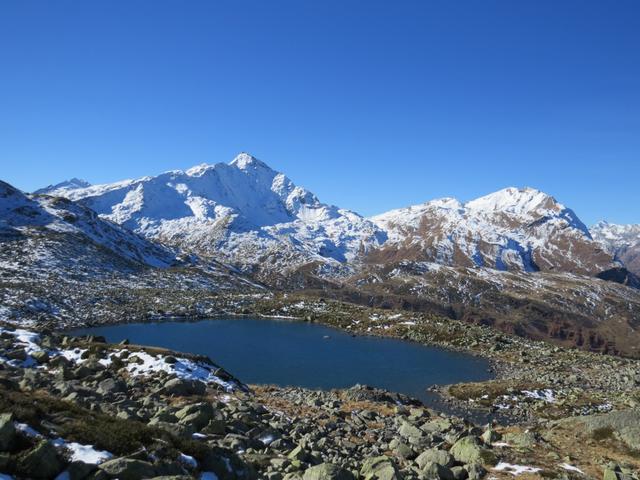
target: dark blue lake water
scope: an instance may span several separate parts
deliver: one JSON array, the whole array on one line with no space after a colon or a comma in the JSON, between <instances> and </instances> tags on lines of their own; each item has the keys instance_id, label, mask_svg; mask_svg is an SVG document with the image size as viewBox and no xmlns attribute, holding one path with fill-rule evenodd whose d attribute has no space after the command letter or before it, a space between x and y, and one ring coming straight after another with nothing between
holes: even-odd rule
<instances>
[{"instance_id":1,"label":"dark blue lake water","mask_svg":"<svg viewBox=\"0 0 640 480\"><path fill-rule=\"evenodd\" d=\"M434 398L425 389L431 385L492 379L488 361L473 356L395 339L360 336L354 336L336 329L306 322L272 319L231 318L191 322L184 321L118 325L75 330L71 333L75 335L103 335L110 343L127 339L136 344L157 346L179 351L206 355L245 383L291 385L312 388L344 388L360 383L406 394L431 404Z\"/></svg>"}]
</instances>

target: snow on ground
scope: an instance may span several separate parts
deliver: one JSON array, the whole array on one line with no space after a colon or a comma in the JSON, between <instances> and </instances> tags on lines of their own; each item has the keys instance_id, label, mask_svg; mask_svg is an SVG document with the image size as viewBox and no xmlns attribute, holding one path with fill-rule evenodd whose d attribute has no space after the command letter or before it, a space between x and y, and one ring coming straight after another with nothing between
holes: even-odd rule
<instances>
[{"instance_id":1,"label":"snow on ground","mask_svg":"<svg viewBox=\"0 0 640 480\"><path fill-rule=\"evenodd\" d=\"M66 442L63 438L58 438L52 441L54 446L68 450L71 454L71 461L79 461L90 464L99 464L114 457L110 452L97 450L92 445L84 445L74 442Z\"/></svg>"},{"instance_id":2,"label":"snow on ground","mask_svg":"<svg viewBox=\"0 0 640 480\"><path fill-rule=\"evenodd\" d=\"M554 391L550 389L545 389L543 390L532 390L534 391L523 390L522 393L526 396L538 400L543 400L549 403L555 403L556 399Z\"/></svg>"},{"instance_id":3,"label":"snow on ground","mask_svg":"<svg viewBox=\"0 0 640 480\"><path fill-rule=\"evenodd\" d=\"M581 474L584 474L584 472L578 468L567 463L563 463L559 465L562 468L568 471L573 471L577 472Z\"/></svg>"},{"instance_id":4,"label":"snow on ground","mask_svg":"<svg viewBox=\"0 0 640 480\"><path fill-rule=\"evenodd\" d=\"M132 376L147 375L162 371L186 380L197 380L207 384L212 383L220 385L227 391L232 391L237 387L237 383L224 380L214 373L219 367L203 361L197 361L186 358L159 354L152 355L142 350L133 352L124 349L113 352L109 352L106 357L98 360L102 365L107 366L111 364L113 354L127 362L126 368ZM7 334L15 337L17 345L23 347L28 356L25 361L10 360L0 357L0 363L5 362L12 364L18 363L25 368L37 366L36 362L30 355L35 352L44 351L37 342L39 338L38 334L24 329L11 330L4 328L0 328L0 335ZM88 349L76 348L63 350L53 349L46 350L50 357L62 356L74 364L79 365L89 360L81 358Z\"/></svg>"},{"instance_id":5,"label":"snow on ground","mask_svg":"<svg viewBox=\"0 0 640 480\"><path fill-rule=\"evenodd\" d=\"M16 342L16 344L24 346L27 354L30 354L38 351L42 351L42 348L38 345L37 340L39 339L39 335L37 333L22 329L10 330L4 328L0 328L0 335L5 334L14 335Z\"/></svg>"},{"instance_id":6,"label":"snow on ground","mask_svg":"<svg viewBox=\"0 0 640 480\"><path fill-rule=\"evenodd\" d=\"M512 474L513 476L517 476L526 473L535 473L540 471L543 469L536 467L519 465L506 463L507 462L500 462L492 469L495 471L503 471Z\"/></svg>"},{"instance_id":7,"label":"snow on ground","mask_svg":"<svg viewBox=\"0 0 640 480\"><path fill-rule=\"evenodd\" d=\"M207 383L215 383L222 386L228 391L234 390L235 386L233 383L225 381L215 375L212 370L216 367L202 362L197 362L184 358L176 358L174 363L167 362L167 356L159 354L152 355L142 351L137 351L130 354L132 355L128 358L137 357L143 363L128 363L127 369L131 375L135 376L148 374L161 371L173 374L182 379L197 380Z\"/></svg>"},{"instance_id":8,"label":"snow on ground","mask_svg":"<svg viewBox=\"0 0 640 480\"><path fill-rule=\"evenodd\" d=\"M28 425L24 423L13 422L16 429L17 430L22 433L26 436L34 438L38 438L42 437L42 435L34 429Z\"/></svg>"}]
</instances>

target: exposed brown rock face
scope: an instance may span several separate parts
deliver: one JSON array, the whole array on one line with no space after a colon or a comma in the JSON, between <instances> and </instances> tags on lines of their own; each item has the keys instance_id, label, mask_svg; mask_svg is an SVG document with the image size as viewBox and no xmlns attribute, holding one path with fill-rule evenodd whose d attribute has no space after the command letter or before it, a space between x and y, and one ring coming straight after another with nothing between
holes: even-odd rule
<instances>
[{"instance_id":1,"label":"exposed brown rock face","mask_svg":"<svg viewBox=\"0 0 640 480\"><path fill-rule=\"evenodd\" d=\"M425 204L389 212L373 218L379 226L389 232L389 240L379 248L372 250L366 257L367 263L376 264L406 260L434 262L452 266L467 267L477 266L510 271L541 271L564 272L586 275L595 275L616 266L613 255L592 239L588 230L573 212L548 195L532 189L507 189L464 204L452 199L437 200Z\"/></svg>"},{"instance_id":2,"label":"exposed brown rock face","mask_svg":"<svg viewBox=\"0 0 640 480\"><path fill-rule=\"evenodd\" d=\"M404 261L393 264L373 265L353 276L340 282L323 281L317 277L301 274L299 287L309 291L316 290L323 296L375 307L427 312L476 324L489 326L524 337L545 340L558 344L603 353L640 357L640 290L613 282L582 275L546 272L502 272L479 268L449 267L432 263Z\"/></svg>"}]
</instances>

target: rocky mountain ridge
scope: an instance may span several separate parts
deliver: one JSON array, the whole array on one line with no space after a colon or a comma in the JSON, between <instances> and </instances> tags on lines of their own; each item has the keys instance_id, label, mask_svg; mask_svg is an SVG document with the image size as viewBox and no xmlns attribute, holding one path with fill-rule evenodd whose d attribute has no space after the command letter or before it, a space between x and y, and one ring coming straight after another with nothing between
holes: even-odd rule
<instances>
[{"instance_id":1,"label":"rocky mountain ridge","mask_svg":"<svg viewBox=\"0 0 640 480\"><path fill-rule=\"evenodd\" d=\"M103 185L73 187L74 180L46 192L51 195L60 195L88 206L101 216L154 240L232 264L243 270L268 276L311 266L313 273L321 277L352 274L363 263L388 263L406 260L435 262L450 266L475 267L524 272L543 271L563 272L594 276L609 270L623 267L621 257L599 237L595 238L574 212L546 193L530 188L508 188L465 203L449 197L384 213L367 219L351 211L322 203L316 196L249 154L241 153L229 164L203 164L184 171L171 171L155 176Z\"/></svg>"},{"instance_id":2,"label":"rocky mountain ridge","mask_svg":"<svg viewBox=\"0 0 640 480\"><path fill-rule=\"evenodd\" d=\"M294 184L284 175L275 171L259 160L247 154L240 154L229 164L200 165L185 171L170 171L157 176L70 190L66 188L50 191L50 195L61 195L89 207L105 218L122 225L148 238L231 263L245 270L268 269L272 266L282 269L318 261L329 267L339 267L353 260L370 246L381 244L386 237L373 223L353 212L320 202L314 194Z\"/></svg>"},{"instance_id":3,"label":"rocky mountain ridge","mask_svg":"<svg viewBox=\"0 0 640 480\"><path fill-rule=\"evenodd\" d=\"M591 228L591 232L595 240L602 244L608 252L612 254L628 268L634 274L640 276L640 224L636 224L620 225L602 221Z\"/></svg>"},{"instance_id":4,"label":"rocky mountain ridge","mask_svg":"<svg viewBox=\"0 0 640 480\"><path fill-rule=\"evenodd\" d=\"M371 218L388 235L390 240L369 256L369 261L375 263L405 260L428 261L452 266L475 267L487 267L498 270L531 272L538 271L556 271L592 275L618 266L611 254L604 251L601 245L593 240L589 231L576 214L549 195L531 188L508 188L463 204L455 199L448 198L431 201L424 204L391 211Z\"/></svg>"}]
</instances>

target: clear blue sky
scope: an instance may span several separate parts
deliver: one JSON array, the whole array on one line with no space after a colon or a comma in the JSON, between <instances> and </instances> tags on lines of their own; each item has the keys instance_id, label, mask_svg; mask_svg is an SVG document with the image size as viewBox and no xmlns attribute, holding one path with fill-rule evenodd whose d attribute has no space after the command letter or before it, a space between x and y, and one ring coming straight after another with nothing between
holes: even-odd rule
<instances>
[{"instance_id":1,"label":"clear blue sky","mask_svg":"<svg viewBox=\"0 0 640 480\"><path fill-rule=\"evenodd\" d=\"M535 187L550 192L575 210L588 224L603 218L618 222L640 222L640 3L636 0L596 1L492 1L263 0L193 1L1 1L0 5L0 178L27 191L77 175L97 184L210 162L229 161L240 151L250 152L314 192L323 200L368 215L446 195L466 200L510 185Z\"/></svg>"}]
</instances>

